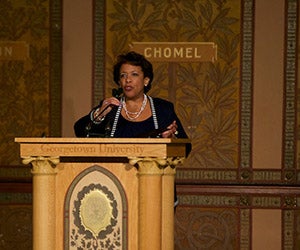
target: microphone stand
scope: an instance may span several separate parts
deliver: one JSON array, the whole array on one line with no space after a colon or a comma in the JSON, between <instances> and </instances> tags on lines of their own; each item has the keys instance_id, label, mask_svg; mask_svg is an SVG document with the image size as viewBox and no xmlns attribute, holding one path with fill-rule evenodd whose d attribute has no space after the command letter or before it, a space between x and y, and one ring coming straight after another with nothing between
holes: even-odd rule
<instances>
[{"instance_id":1,"label":"microphone stand","mask_svg":"<svg viewBox=\"0 0 300 250\"><path fill-rule=\"evenodd\" d=\"M113 106L114 105L109 105L95 117L94 118L94 119L88 123L88 124L85 128L87 133L87 137L90 137L90 131L94 123L93 120L95 120L101 116L108 108L109 107ZM121 96L123 92L123 89L121 88L117 88L119 89L114 88L113 90L112 88L112 96L118 99L120 99ZM111 125L109 120L108 123L108 124L105 129L105 136L106 138L111 129ZM99 124L104 120L105 116L97 123Z\"/></svg>"},{"instance_id":2,"label":"microphone stand","mask_svg":"<svg viewBox=\"0 0 300 250\"><path fill-rule=\"evenodd\" d=\"M87 133L87 137L90 137L90 131L94 123L94 121L93 120L97 120L97 118L101 117L101 115L112 105L109 105L103 109L100 113L91 120L85 128ZM99 121L98 125L99 124L104 120L105 116Z\"/></svg>"}]
</instances>

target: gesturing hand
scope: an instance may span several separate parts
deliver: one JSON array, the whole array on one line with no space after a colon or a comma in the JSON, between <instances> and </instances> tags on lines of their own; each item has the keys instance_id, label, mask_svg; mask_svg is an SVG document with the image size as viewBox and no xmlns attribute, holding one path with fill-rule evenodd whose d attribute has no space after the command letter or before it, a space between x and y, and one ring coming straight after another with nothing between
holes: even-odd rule
<instances>
[{"instance_id":1,"label":"gesturing hand","mask_svg":"<svg viewBox=\"0 0 300 250\"><path fill-rule=\"evenodd\" d=\"M176 136L178 133L177 129L178 127L175 120L167 127L167 130L162 133L162 137L165 138L176 138Z\"/></svg>"}]
</instances>

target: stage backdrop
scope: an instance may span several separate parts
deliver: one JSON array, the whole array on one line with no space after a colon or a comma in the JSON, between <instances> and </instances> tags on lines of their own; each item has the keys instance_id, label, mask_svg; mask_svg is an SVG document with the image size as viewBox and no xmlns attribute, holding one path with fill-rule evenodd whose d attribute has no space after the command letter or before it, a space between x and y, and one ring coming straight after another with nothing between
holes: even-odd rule
<instances>
[{"instance_id":1,"label":"stage backdrop","mask_svg":"<svg viewBox=\"0 0 300 250\"><path fill-rule=\"evenodd\" d=\"M59 0L52 1L48 0L27 1L19 0L5 0L0 3L1 16L0 21L0 105L0 165L16 165L20 163L19 150L18 146L14 141L14 137L24 137L61 136L61 130L61 51L61 4Z\"/></svg>"},{"instance_id":2,"label":"stage backdrop","mask_svg":"<svg viewBox=\"0 0 300 250\"><path fill-rule=\"evenodd\" d=\"M193 142L193 150L186 164L194 168L212 167L220 169L229 168L235 171L239 163L239 134L241 129L238 123L240 119L239 108L241 104L239 97L242 75L241 66L241 51L242 25L240 17L246 11L240 1L223 2L219 1L154 1L149 3L138 1L95 1L95 36L96 40L95 67L95 104L101 97L101 85L105 82L103 95L110 96L112 88L116 87L112 79L112 69L116 56L127 51L132 50L145 54L154 66L154 75L153 88L150 95L168 99L174 103L178 114L189 136ZM251 75L251 67L244 69ZM245 31L251 34L251 26ZM204 55L208 50L212 50L209 55ZM103 74L99 73L104 66L105 70ZM251 64L251 56L247 63ZM251 50L246 51L251 55Z\"/></svg>"},{"instance_id":3,"label":"stage backdrop","mask_svg":"<svg viewBox=\"0 0 300 250\"><path fill-rule=\"evenodd\" d=\"M32 193L31 183L32 179L30 169L21 163L19 145L14 142L15 137L61 136L61 60L62 56L61 45L61 33L62 29L61 22L61 0L37 0L33 1L15 0L0 0L0 111L0 249L32 249Z\"/></svg>"},{"instance_id":4,"label":"stage backdrop","mask_svg":"<svg viewBox=\"0 0 300 250\"><path fill-rule=\"evenodd\" d=\"M94 105L105 96L110 96L112 89L116 87L112 79L112 67L118 54L133 50L143 53L154 64L154 75L153 88L149 94L172 101L192 143L193 149L187 160L177 170L177 184L180 204L177 210L175 232L176 249L247 249L270 242L280 248L299 247L299 196L300 171L298 166L299 152L297 148L297 73L298 15L299 8L297 0L256 1L252 0L208 1L204 0L182 1L94 0L94 81L93 85ZM273 72L269 69L274 63L272 57L283 65L279 72ZM268 141L263 140L274 127L280 130ZM272 225L272 233L261 236L262 229ZM274 147L278 148L280 156L271 154ZM261 82L254 87L254 73ZM270 53L268 59L261 56L265 50ZM272 25L275 33L269 32L268 25ZM273 75L278 76L273 83L269 82ZM272 108L268 106L268 102L277 104ZM271 165L272 158L280 160ZM277 36L281 40L271 39L272 35ZM258 158L265 153L266 160ZM259 135L264 128L267 133ZM258 52L255 59L255 46ZM267 221L273 217L272 224ZM279 24L275 29L274 22ZM266 11L274 8L274 12ZM276 49L269 51L269 47Z\"/></svg>"}]
</instances>

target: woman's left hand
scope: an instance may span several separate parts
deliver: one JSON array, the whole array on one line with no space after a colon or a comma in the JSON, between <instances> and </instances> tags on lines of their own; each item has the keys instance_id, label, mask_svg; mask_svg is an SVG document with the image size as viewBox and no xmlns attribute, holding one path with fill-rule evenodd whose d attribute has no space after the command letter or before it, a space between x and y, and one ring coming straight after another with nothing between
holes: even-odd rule
<instances>
[{"instance_id":1,"label":"woman's left hand","mask_svg":"<svg viewBox=\"0 0 300 250\"><path fill-rule=\"evenodd\" d=\"M161 136L164 138L177 138L176 136L178 132L177 129L178 127L175 120L167 127L167 130L162 133Z\"/></svg>"}]
</instances>

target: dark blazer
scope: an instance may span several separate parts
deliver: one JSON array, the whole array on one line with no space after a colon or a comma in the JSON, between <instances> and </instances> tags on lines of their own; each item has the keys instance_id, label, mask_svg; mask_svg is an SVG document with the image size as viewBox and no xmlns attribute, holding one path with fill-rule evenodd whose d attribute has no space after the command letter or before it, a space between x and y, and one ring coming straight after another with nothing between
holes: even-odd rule
<instances>
[{"instance_id":1,"label":"dark blazer","mask_svg":"<svg viewBox=\"0 0 300 250\"><path fill-rule=\"evenodd\" d=\"M187 135L179 119L176 114L174 109L174 105L170 102L166 100L158 98L152 98L154 106L156 113L158 124L158 130L154 132L154 125L148 126L142 124L143 135L141 136L141 133L134 135L129 136L131 137L157 137L156 135L160 133L165 129L175 120L178 126L177 132L178 130L177 138L187 138ZM118 107L114 107L111 111L100 124L95 124L91 121L90 116L91 113L79 119L74 125L74 129L76 137L110 137L110 132ZM125 132L120 135L115 137L128 137ZM118 121L117 131L120 124ZM99 107L101 104L93 109L93 110ZM122 118L120 116L119 120Z\"/></svg>"}]
</instances>

